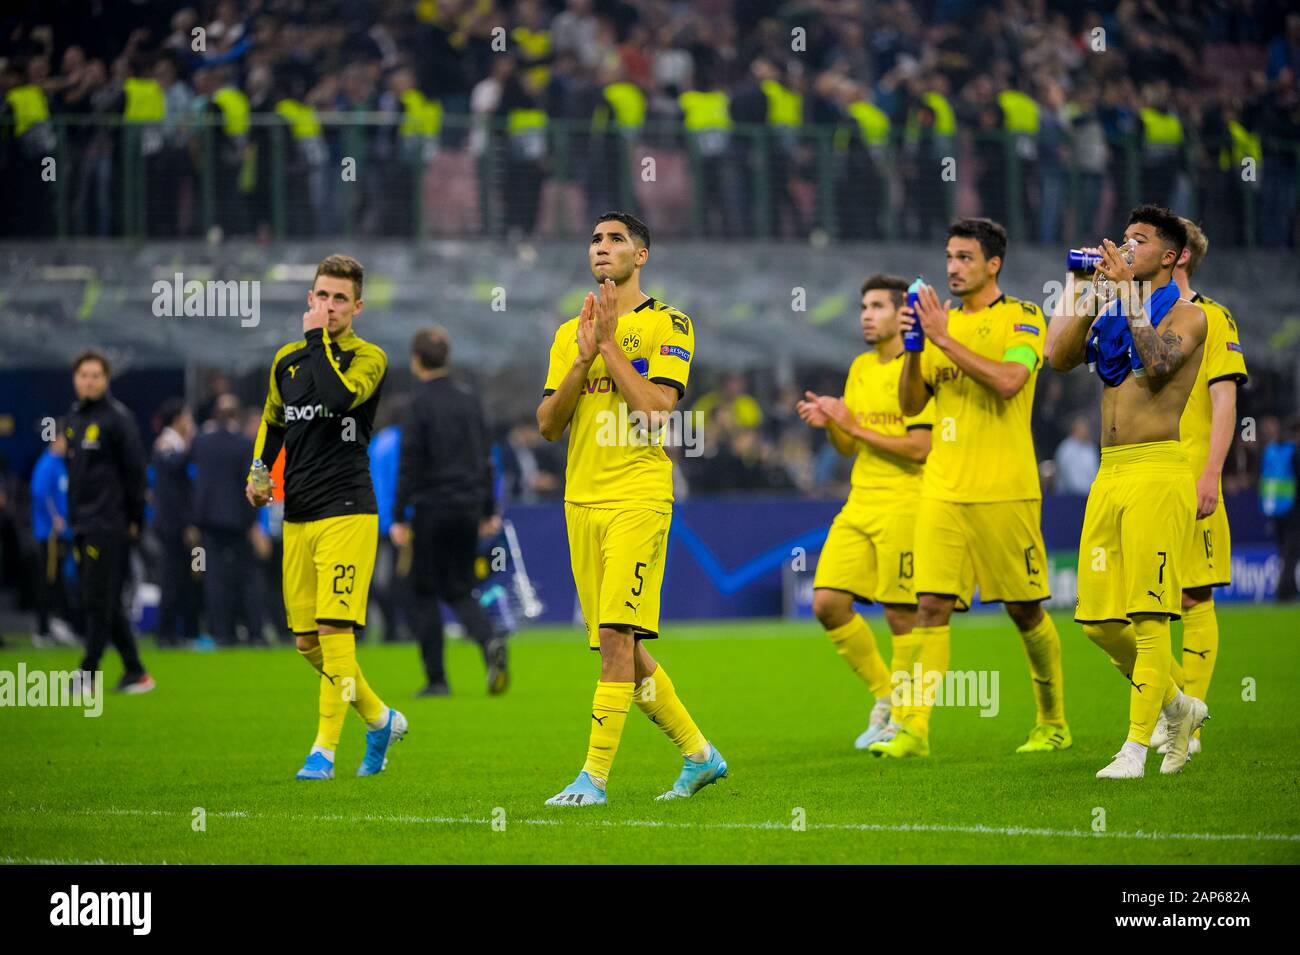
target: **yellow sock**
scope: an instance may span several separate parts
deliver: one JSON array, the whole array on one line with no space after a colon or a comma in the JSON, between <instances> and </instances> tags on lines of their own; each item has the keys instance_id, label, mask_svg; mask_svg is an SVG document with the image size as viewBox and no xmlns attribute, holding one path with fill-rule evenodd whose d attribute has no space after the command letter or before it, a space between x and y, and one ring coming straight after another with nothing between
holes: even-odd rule
<instances>
[{"instance_id":1,"label":"yellow sock","mask_svg":"<svg viewBox=\"0 0 1300 955\"><path fill-rule=\"evenodd\" d=\"M358 662L355 671L356 688L355 697L351 702L353 707L369 729L379 729L387 722L388 708L371 688L365 679Z\"/></svg>"},{"instance_id":2,"label":"yellow sock","mask_svg":"<svg viewBox=\"0 0 1300 955\"><path fill-rule=\"evenodd\" d=\"M1030 667L1037 710L1036 723L1061 727L1065 726L1064 711L1064 693L1060 638L1052 618L1045 612L1041 621L1030 631L1020 633Z\"/></svg>"},{"instance_id":3,"label":"yellow sock","mask_svg":"<svg viewBox=\"0 0 1300 955\"><path fill-rule=\"evenodd\" d=\"M608 779L612 765L631 704L635 685L631 682L603 682L598 682L592 705L592 723L587 758L583 768L592 778L603 782Z\"/></svg>"},{"instance_id":4,"label":"yellow sock","mask_svg":"<svg viewBox=\"0 0 1300 955\"><path fill-rule=\"evenodd\" d=\"M1171 663L1170 670L1172 678L1177 687L1181 690L1185 689L1186 681L1185 668L1179 663L1178 658L1171 653ZM1216 638L1217 636L1217 625L1216 627Z\"/></svg>"},{"instance_id":5,"label":"yellow sock","mask_svg":"<svg viewBox=\"0 0 1300 955\"><path fill-rule=\"evenodd\" d=\"M891 714L891 720L901 725L905 718L910 699L910 683L915 663L919 661L921 639L913 631L906 634L893 634L891 642L891 700L894 704Z\"/></svg>"},{"instance_id":6,"label":"yellow sock","mask_svg":"<svg viewBox=\"0 0 1300 955\"><path fill-rule=\"evenodd\" d=\"M1131 681L1136 659L1136 637L1131 624L1120 622L1108 622L1097 624L1084 624L1083 629L1086 635L1107 653L1112 663L1126 680ZM1183 670L1171 653L1169 672L1174 697L1183 687Z\"/></svg>"},{"instance_id":7,"label":"yellow sock","mask_svg":"<svg viewBox=\"0 0 1300 955\"><path fill-rule=\"evenodd\" d=\"M1210 600L1196 605L1186 611L1183 616L1184 631L1182 644L1183 668L1185 675L1184 689L1189 695L1203 700L1207 698L1219 648L1219 629L1214 601Z\"/></svg>"},{"instance_id":8,"label":"yellow sock","mask_svg":"<svg viewBox=\"0 0 1300 955\"><path fill-rule=\"evenodd\" d=\"M356 689L355 698L351 702L359 717L372 729L382 726L387 716L387 707L373 691L365 680L358 664L356 671ZM299 649L298 653L319 673L323 673L323 651L318 643L310 649L305 651Z\"/></svg>"},{"instance_id":9,"label":"yellow sock","mask_svg":"<svg viewBox=\"0 0 1300 955\"><path fill-rule=\"evenodd\" d=\"M297 652L320 674L323 670L323 652L318 643L310 649L305 651L300 649Z\"/></svg>"},{"instance_id":10,"label":"yellow sock","mask_svg":"<svg viewBox=\"0 0 1300 955\"><path fill-rule=\"evenodd\" d=\"M911 633L920 643L919 661L922 673L922 683L918 686L913 678L911 689L911 702L906 710L903 726L913 735L927 739L933 702L926 704L924 696L925 685L937 679L932 674L938 674L940 680L948 670L950 659L950 626L937 627L915 627Z\"/></svg>"},{"instance_id":11,"label":"yellow sock","mask_svg":"<svg viewBox=\"0 0 1300 955\"><path fill-rule=\"evenodd\" d=\"M675 686L660 663L655 670L636 687L633 699L641 711L666 734L684 756L702 753L708 746L707 741L676 694Z\"/></svg>"},{"instance_id":12,"label":"yellow sock","mask_svg":"<svg viewBox=\"0 0 1300 955\"><path fill-rule=\"evenodd\" d=\"M355 635L351 632L320 634L319 644L322 655L322 673L320 681L318 733L314 746L332 752L337 748L348 706L356 697L357 667L355 649Z\"/></svg>"},{"instance_id":13,"label":"yellow sock","mask_svg":"<svg viewBox=\"0 0 1300 955\"><path fill-rule=\"evenodd\" d=\"M1082 628L1086 636L1107 654L1111 662L1127 680L1131 679L1133 667L1136 657L1136 641L1131 625L1126 622L1108 621L1099 623L1084 623Z\"/></svg>"},{"instance_id":14,"label":"yellow sock","mask_svg":"<svg viewBox=\"0 0 1300 955\"><path fill-rule=\"evenodd\" d=\"M888 697L890 690L890 674L878 649L877 643L868 622L859 614L854 614L849 622L838 628L827 630L827 635L835 646L837 652L858 676L865 681L877 699Z\"/></svg>"},{"instance_id":15,"label":"yellow sock","mask_svg":"<svg viewBox=\"0 0 1300 955\"><path fill-rule=\"evenodd\" d=\"M1171 639L1169 619L1163 616L1139 615L1132 624L1136 647L1136 657L1131 678L1129 741L1147 745L1157 722L1162 706L1172 701L1178 691L1172 680L1169 665Z\"/></svg>"}]
</instances>

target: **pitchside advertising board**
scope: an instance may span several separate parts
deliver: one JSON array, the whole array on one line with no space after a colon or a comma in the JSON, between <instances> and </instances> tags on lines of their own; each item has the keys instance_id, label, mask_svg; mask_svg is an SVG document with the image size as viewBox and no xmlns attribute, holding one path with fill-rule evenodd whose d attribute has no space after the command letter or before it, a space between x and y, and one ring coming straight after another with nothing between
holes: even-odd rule
<instances>
[{"instance_id":1,"label":"pitchside advertising board","mask_svg":"<svg viewBox=\"0 0 1300 955\"><path fill-rule=\"evenodd\" d=\"M1275 549L1258 545L1234 546L1230 586L1215 589L1215 603L1260 603L1274 600L1282 564ZM1048 556L1050 590L1053 596L1045 604L1050 609L1073 610L1077 594L1077 552L1051 551ZM806 569L787 568L784 581L785 617L793 619L811 619L816 559L811 559ZM985 605L976 598L974 607L998 605Z\"/></svg>"},{"instance_id":2,"label":"pitchside advertising board","mask_svg":"<svg viewBox=\"0 0 1300 955\"><path fill-rule=\"evenodd\" d=\"M736 496L684 499L675 506L670 530L663 589L663 620L673 621L776 617L811 617L813 574L831 522L842 505L841 501ZM504 624L510 629L530 623L567 624L580 619L570 563L563 505L557 502L506 506L513 533L507 566L490 581L504 585L507 601L501 605L519 619ZM1225 500L1233 535L1232 587L1217 590L1216 601L1261 602L1273 599L1280 567L1267 522L1260 516L1258 497L1245 493ZM1072 612L1076 595L1077 545L1085 498L1048 495L1043 501L1043 528L1049 556L1050 607ZM140 587L134 607L137 625L149 630L156 614L157 588Z\"/></svg>"}]
</instances>

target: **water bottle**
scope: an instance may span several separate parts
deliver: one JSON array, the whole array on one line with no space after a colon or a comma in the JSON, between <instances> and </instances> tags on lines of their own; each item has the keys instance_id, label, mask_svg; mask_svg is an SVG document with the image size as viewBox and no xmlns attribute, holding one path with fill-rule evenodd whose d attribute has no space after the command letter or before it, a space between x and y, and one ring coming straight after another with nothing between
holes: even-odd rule
<instances>
[{"instance_id":1,"label":"water bottle","mask_svg":"<svg viewBox=\"0 0 1300 955\"><path fill-rule=\"evenodd\" d=\"M1068 250L1065 268L1070 271L1081 271L1094 272L1104 257L1099 253L1093 253L1080 248ZM1130 239L1117 247L1127 263L1131 266L1136 245L1135 240Z\"/></svg>"},{"instance_id":2,"label":"water bottle","mask_svg":"<svg viewBox=\"0 0 1300 955\"><path fill-rule=\"evenodd\" d=\"M253 463L250 473L250 479L254 494L259 497L269 497L272 489L272 482L269 471L262 460L258 458Z\"/></svg>"},{"instance_id":3,"label":"water bottle","mask_svg":"<svg viewBox=\"0 0 1300 955\"><path fill-rule=\"evenodd\" d=\"M1067 270L1093 272L1102 260L1102 255L1088 252L1082 249L1070 249L1067 254L1066 265Z\"/></svg>"},{"instance_id":4,"label":"water bottle","mask_svg":"<svg viewBox=\"0 0 1300 955\"><path fill-rule=\"evenodd\" d=\"M920 291L925 285L923 278L919 277L908 287L907 298L908 307L913 311L916 321L912 329L903 332L903 346L905 351L912 352L923 352L925 344L925 338L917 312Z\"/></svg>"},{"instance_id":5,"label":"water bottle","mask_svg":"<svg viewBox=\"0 0 1300 955\"><path fill-rule=\"evenodd\" d=\"M1101 265L1101 252L1087 252L1080 248L1071 248L1069 252L1065 252L1065 268L1073 272L1096 272L1097 266ZM1139 247L1135 239L1129 239L1119 247L1119 255L1123 256L1128 265L1134 264L1134 250Z\"/></svg>"},{"instance_id":6,"label":"water bottle","mask_svg":"<svg viewBox=\"0 0 1300 955\"><path fill-rule=\"evenodd\" d=\"M1081 249L1071 249L1067 255L1067 269L1094 271L1104 258L1099 254L1089 253ZM1111 281L1103 276L1098 279L1094 290L1099 306L1103 309L1109 307L1116 297L1116 291ZM1127 265L1132 266L1137 245L1136 240L1130 239L1116 247Z\"/></svg>"}]
</instances>

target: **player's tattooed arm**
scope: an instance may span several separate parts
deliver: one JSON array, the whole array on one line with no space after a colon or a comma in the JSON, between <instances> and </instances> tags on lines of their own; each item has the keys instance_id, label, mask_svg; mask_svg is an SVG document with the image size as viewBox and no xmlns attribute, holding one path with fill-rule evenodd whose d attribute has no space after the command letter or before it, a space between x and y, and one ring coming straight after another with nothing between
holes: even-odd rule
<instances>
[{"instance_id":1,"label":"player's tattooed arm","mask_svg":"<svg viewBox=\"0 0 1300 955\"><path fill-rule=\"evenodd\" d=\"M1148 381L1155 387L1161 386L1175 375L1203 344L1206 330L1206 320L1200 308L1190 303L1177 303L1158 329L1151 325L1144 312L1135 308L1127 309L1130 331Z\"/></svg>"},{"instance_id":2,"label":"player's tattooed arm","mask_svg":"<svg viewBox=\"0 0 1300 955\"><path fill-rule=\"evenodd\" d=\"M1157 380L1165 379L1172 375L1181 365L1183 358L1181 351L1182 337L1175 329L1169 328L1159 330L1148 324L1131 329L1133 340L1148 377Z\"/></svg>"}]
</instances>

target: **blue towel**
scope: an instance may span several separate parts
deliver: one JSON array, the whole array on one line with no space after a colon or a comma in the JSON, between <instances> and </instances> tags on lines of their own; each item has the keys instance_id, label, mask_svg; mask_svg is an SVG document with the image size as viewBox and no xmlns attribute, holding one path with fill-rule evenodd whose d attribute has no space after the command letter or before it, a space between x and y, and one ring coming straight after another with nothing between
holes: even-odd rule
<instances>
[{"instance_id":1,"label":"blue towel","mask_svg":"<svg viewBox=\"0 0 1300 955\"><path fill-rule=\"evenodd\" d=\"M1131 332L1119 301L1115 300L1109 305L1090 331L1086 349L1086 358L1090 370L1096 371L1106 386L1116 387L1122 383L1131 371L1141 371L1142 363L1133 342ZM1167 285L1155 291L1146 303L1146 310L1153 327L1157 326L1180 298L1180 291L1172 279Z\"/></svg>"}]
</instances>

